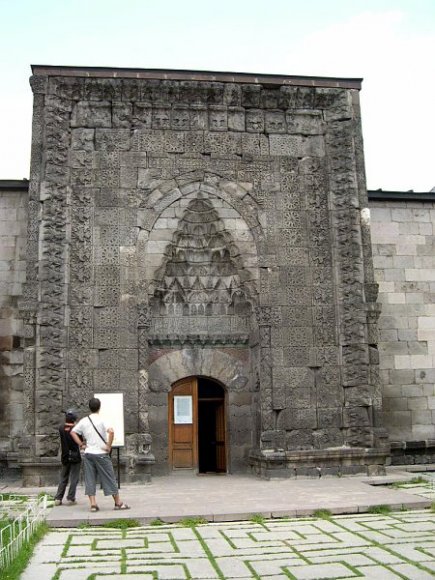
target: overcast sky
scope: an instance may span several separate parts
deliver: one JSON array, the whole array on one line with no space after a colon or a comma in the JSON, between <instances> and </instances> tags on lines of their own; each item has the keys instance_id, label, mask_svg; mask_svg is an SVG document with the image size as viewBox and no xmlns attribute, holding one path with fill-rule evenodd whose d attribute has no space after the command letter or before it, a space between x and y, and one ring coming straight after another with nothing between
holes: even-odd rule
<instances>
[{"instance_id":1,"label":"overcast sky","mask_svg":"<svg viewBox=\"0 0 435 580\"><path fill-rule=\"evenodd\" d=\"M0 0L2 30L0 38L0 179L28 178L29 171L32 95L28 82L31 64L187 69L364 78L361 96L367 179L369 189L429 191L435 184L434 138L435 134L435 0Z\"/></svg>"}]
</instances>

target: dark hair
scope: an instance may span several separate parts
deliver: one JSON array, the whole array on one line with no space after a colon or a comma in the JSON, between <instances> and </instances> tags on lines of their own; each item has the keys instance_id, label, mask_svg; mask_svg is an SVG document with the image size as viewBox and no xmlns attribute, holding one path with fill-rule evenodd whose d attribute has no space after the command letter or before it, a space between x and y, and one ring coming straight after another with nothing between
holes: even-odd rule
<instances>
[{"instance_id":1,"label":"dark hair","mask_svg":"<svg viewBox=\"0 0 435 580\"><path fill-rule=\"evenodd\" d=\"M71 409L70 409L65 412L65 417L67 422L75 422L77 418L77 413L75 410Z\"/></svg>"},{"instance_id":2,"label":"dark hair","mask_svg":"<svg viewBox=\"0 0 435 580\"><path fill-rule=\"evenodd\" d=\"M95 398L91 398L89 402L89 409L90 409L92 413L94 413L99 411L101 406L101 401L97 398L93 397Z\"/></svg>"}]
</instances>

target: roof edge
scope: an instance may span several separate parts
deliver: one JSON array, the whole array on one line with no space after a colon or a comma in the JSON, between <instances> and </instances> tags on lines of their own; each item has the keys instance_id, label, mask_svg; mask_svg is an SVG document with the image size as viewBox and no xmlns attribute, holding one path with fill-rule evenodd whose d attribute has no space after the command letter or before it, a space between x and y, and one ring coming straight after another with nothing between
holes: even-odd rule
<instances>
[{"instance_id":1,"label":"roof edge","mask_svg":"<svg viewBox=\"0 0 435 580\"><path fill-rule=\"evenodd\" d=\"M18 191L19 190L28 190L29 186L29 180L27 179L17 180L19 179L0 179L0 190Z\"/></svg>"},{"instance_id":2,"label":"roof edge","mask_svg":"<svg viewBox=\"0 0 435 580\"><path fill-rule=\"evenodd\" d=\"M369 201L394 201L405 202L409 201L416 202L435 202L435 192L425 192L403 191L394 191L372 190L368 190L368 197Z\"/></svg>"},{"instance_id":3,"label":"roof edge","mask_svg":"<svg viewBox=\"0 0 435 580\"><path fill-rule=\"evenodd\" d=\"M54 76L74 76L92 78L124 78L166 80L205 81L211 82L238 83L272 85L317 87L334 88L361 89L363 78L354 78L268 74L262 74L241 72L204 71L168 69L151 69L104 67L70 66L64 66L32 64L31 68L34 75Z\"/></svg>"}]
</instances>

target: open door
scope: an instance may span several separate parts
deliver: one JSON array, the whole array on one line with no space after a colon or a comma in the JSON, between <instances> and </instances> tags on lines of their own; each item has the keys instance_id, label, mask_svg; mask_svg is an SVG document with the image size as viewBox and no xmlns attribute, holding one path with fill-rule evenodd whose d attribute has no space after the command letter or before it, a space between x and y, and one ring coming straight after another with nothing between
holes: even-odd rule
<instances>
[{"instance_id":1,"label":"open door","mask_svg":"<svg viewBox=\"0 0 435 580\"><path fill-rule=\"evenodd\" d=\"M188 378L177 382L173 387L169 397L169 462L173 469L192 469L197 467L198 462L197 439L197 378Z\"/></svg>"},{"instance_id":2,"label":"open door","mask_svg":"<svg viewBox=\"0 0 435 580\"><path fill-rule=\"evenodd\" d=\"M209 473L226 472L227 464L225 397L225 391L217 382L204 378L191 377L180 381L174 384L169 397L169 461L173 469L196 469L201 473Z\"/></svg>"},{"instance_id":3,"label":"open door","mask_svg":"<svg viewBox=\"0 0 435 580\"><path fill-rule=\"evenodd\" d=\"M225 436L226 432L225 419L225 405L223 400L216 407L216 472L226 472L226 455Z\"/></svg>"}]
</instances>

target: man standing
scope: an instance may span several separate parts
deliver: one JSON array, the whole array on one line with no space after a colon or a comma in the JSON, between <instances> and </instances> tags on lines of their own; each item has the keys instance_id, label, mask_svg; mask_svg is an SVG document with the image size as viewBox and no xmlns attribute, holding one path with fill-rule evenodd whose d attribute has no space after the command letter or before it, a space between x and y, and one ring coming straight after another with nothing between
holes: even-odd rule
<instances>
[{"instance_id":1,"label":"man standing","mask_svg":"<svg viewBox=\"0 0 435 580\"><path fill-rule=\"evenodd\" d=\"M130 507L120 499L116 480L110 455L111 448L114 436L113 428L108 428L100 418L99 414L101 403L98 398L92 398L89 402L90 415L81 419L71 432L71 436L78 445L85 449L84 456L84 467L85 493L89 498L91 512L97 512L99 508L96 502L96 483L98 474L103 489L104 495L112 495L115 503L114 510L126 510ZM81 443L79 435L86 441Z\"/></svg>"},{"instance_id":2,"label":"man standing","mask_svg":"<svg viewBox=\"0 0 435 580\"><path fill-rule=\"evenodd\" d=\"M60 480L55 498L55 505L58 506L62 504L64 495L69 482L69 488L67 496L67 505L76 505L76 490L79 478L81 465L81 459L79 446L77 442L72 439L71 432L77 419L76 411L68 410L65 414L65 423L59 427L59 431L61 446L61 460L62 466Z\"/></svg>"}]
</instances>

